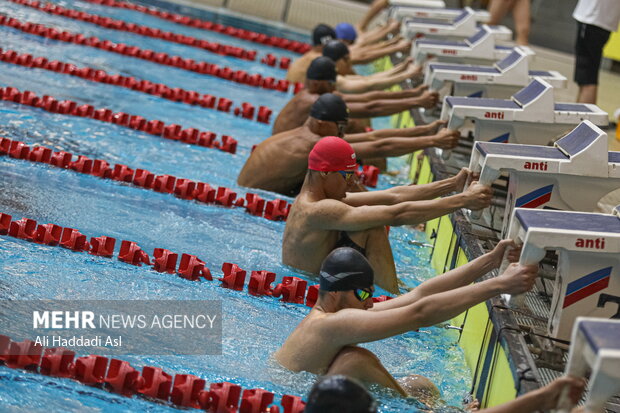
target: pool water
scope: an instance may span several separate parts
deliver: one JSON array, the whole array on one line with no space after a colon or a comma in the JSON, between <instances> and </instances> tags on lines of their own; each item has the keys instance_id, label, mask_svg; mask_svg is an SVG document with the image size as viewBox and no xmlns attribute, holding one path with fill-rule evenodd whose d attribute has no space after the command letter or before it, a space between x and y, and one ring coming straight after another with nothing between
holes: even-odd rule
<instances>
[{"instance_id":1,"label":"pool water","mask_svg":"<svg viewBox=\"0 0 620 413\"><path fill-rule=\"evenodd\" d=\"M316 377L308 373L292 374L273 367L268 359L309 310L305 307L220 288L218 282L194 282L108 259L0 236L0 299L20 300L25 299L214 299L223 301L223 354L219 356L125 356L137 370L146 364L158 366L170 373L191 373L212 382L231 381L245 388L263 388L276 393L276 402L282 394L306 395ZM232 262L247 270L270 270L280 277L290 275L307 278L280 264L280 249L284 223L251 216L239 208L231 209L185 201L169 195L4 156L0 158L0 212L77 229L89 237L105 235L136 242L149 254L157 247L200 256L217 278L222 262ZM178 103L122 88L38 69L31 69L0 62L0 87L9 86L118 111L232 136L240 142L236 155L158 138L141 132L89 119L48 113L36 108L0 101L0 136L116 163L230 188L242 195L248 191L236 185L236 176L253 146L270 136L270 126L213 110ZM259 89L92 48L48 40L0 26L0 47L94 68L232 99L237 106L243 101L272 108L275 116L291 96L280 92ZM58 3L65 6L258 51L258 60L252 62L216 55L195 48L106 29L1 1L0 12L19 19L205 61L283 79L285 71L258 63L265 53L294 58L294 53L172 23L139 13L76 1ZM470 376L454 332L435 327L366 345L396 377L417 373L426 375L440 387L445 404L459 406L470 385ZM0 366L0 410L97 411L174 410L172 406L150 403L138 397L127 398L65 379L55 379ZM409 288L432 276L428 261L428 250L412 245L413 241L424 241L424 234L405 228L393 228L390 235L398 272ZM375 388L383 412L415 411L415 404ZM404 171L395 177L380 176L379 189L406 182ZM228 18L229 24L256 30L256 24ZM390 160L390 168L404 170L405 162L401 159ZM269 192L250 190L267 199L283 198ZM389 119L383 118L374 121L375 128L389 127Z\"/></svg>"}]
</instances>

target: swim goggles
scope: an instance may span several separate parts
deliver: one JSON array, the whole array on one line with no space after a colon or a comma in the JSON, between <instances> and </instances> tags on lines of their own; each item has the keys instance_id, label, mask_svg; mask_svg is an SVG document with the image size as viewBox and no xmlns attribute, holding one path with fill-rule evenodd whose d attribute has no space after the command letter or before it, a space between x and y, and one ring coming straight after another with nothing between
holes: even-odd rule
<instances>
[{"instance_id":1,"label":"swim goggles","mask_svg":"<svg viewBox=\"0 0 620 413\"><path fill-rule=\"evenodd\" d=\"M366 289L354 289L354 294L356 298L360 301L364 301L372 297L373 295L373 291Z\"/></svg>"},{"instance_id":2,"label":"swim goggles","mask_svg":"<svg viewBox=\"0 0 620 413\"><path fill-rule=\"evenodd\" d=\"M343 137L345 134L345 130L348 124L348 121L335 121L335 122L337 125L338 129L338 133L339 137Z\"/></svg>"},{"instance_id":3,"label":"swim goggles","mask_svg":"<svg viewBox=\"0 0 620 413\"><path fill-rule=\"evenodd\" d=\"M355 173L355 171L337 171L346 181L350 181Z\"/></svg>"}]
</instances>

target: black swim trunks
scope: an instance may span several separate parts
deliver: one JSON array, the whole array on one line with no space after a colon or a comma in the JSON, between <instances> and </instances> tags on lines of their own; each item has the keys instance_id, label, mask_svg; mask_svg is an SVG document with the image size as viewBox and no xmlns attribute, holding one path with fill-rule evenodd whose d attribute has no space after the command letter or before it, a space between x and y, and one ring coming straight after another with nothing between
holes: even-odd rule
<instances>
[{"instance_id":1,"label":"black swim trunks","mask_svg":"<svg viewBox=\"0 0 620 413\"><path fill-rule=\"evenodd\" d=\"M597 85L602 56L603 47L610 37L610 32L598 26L577 22L578 26L577 31L577 37L575 47L576 54L574 80L579 85Z\"/></svg>"},{"instance_id":2,"label":"black swim trunks","mask_svg":"<svg viewBox=\"0 0 620 413\"><path fill-rule=\"evenodd\" d=\"M346 231L341 231L339 240L337 242L334 248L334 249L342 247L347 247L352 248L359 252L363 255L366 256L366 252L365 248L362 247L355 243L349 236Z\"/></svg>"}]
</instances>

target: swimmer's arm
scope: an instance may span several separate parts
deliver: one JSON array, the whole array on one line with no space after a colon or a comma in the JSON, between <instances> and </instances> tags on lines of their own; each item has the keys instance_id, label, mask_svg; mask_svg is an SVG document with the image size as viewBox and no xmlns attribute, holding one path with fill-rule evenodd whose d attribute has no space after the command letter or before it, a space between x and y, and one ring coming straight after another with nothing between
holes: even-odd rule
<instances>
[{"instance_id":1,"label":"swimmer's arm","mask_svg":"<svg viewBox=\"0 0 620 413\"><path fill-rule=\"evenodd\" d=\"M330 327L334 337L341 335L341 339L347 341L344 345L375 341L401 334L424 327L432 326L450 319L462 313L471 307L477 304L500 294L505 290L504 281L498 277L474 285L470 285L449 291L422 298L412 304L382 311L341 310L334 315Z\"/></svg>"},{"instance_id":2,"label":"swimmer's arm","mask_svg":"<svg viewBox=\"0 0 620 413\"><path fill-rule=\"evenodd\" d=\"M386 225L394 226L409 225L416 225L447 214L465 206L469 202L464 194L458 194L452 196L431 200L405 202L393 205L367 205L352 207L340 201L327 199L316 202L308 209L308 222L312 227L325 230L358 231Z\"/></svg>"},{"instance_id":3,"label":"swimmer's arm","mask_svg":"<svg viewBox=\"0 0 620 413\"><path fill-rule=\"evenodd\" d=\"M408 71L406 71L401 73L383 78L370 78L366 77L359 79L349 79L345 76L338 75L337 80L337 90L344 93L361 93L373 90L382 90L395 84L400 83L414 75Z\"/></svg>"},{"instance_id":4,"label":"swimmer's arm","mask_svg":"<svg viewBox=\"0 0 620 413\"><path fill-rule=\"evenodd\" d=\"M425 104L425 100L418 96L414 97L393 99L385 99L362 102L355 102L347 103L347 106L350 112L350 116L354 118L363 118L385 116L396 114L409 109L422 106Z\"/></svg>"},{"instance_id":5,"label":"swimmer's arm","mask_svg":"<svg viewBox=\"0 0 620 413\"><path fill-rule=\"evenodd\" d=\"M457 183L454 177L421 185L415 185L399 186L384 190L364 192L365 193L347 193L347 195L342 201L351 206L374 205L393 205L405 202L427 200L450 193L457 189Z\"/></svg>"},{"instance_id":6,"label":"swimmer's arm","mask_svg":"<svg viewBox=\"0 0 620 413\"><path fill-rule=\"evenodd\" d=\"M370 23L383 9L387 8L389 4L389 0L375 0L371 5L366 13L362 19L358 24L359 31L366 31Z\"/></svg>"},{"instance_id":7,"label":"swimmer's arm","mask_svg":"<svg viewBox=\"0 0 620 413\"><path fill-rule=\"evenodd\" d=\"M376 49L368 50L362 50L356 53L351 59L354 64L366 64L384 56L399 52L404 53L411 49L411 43L406 41L401 41L401 42L391 45Z\"/></svg>"},{"instance_id":8,"label":"swimmer's arm","mask_svg":"<svg viewBox=\"0 0 620 413\"><path fill-rule=\"evenodd\" d=\"M441 141L439 135L416 137L415 139L399 137L385 138L379 140L353 143L352 146L358 159L380 158L387 157L394 157L409 154L418 150L430 147L439 146Z\"/></svg>"},{"instance_id":9,"label":"swimmer's arm","mask_svg":"<svg viewBox=\"0 0 620 413\"><path fill-rule=\"evenodd\" d=\"M352 103L363 102L370 102L383 99L400 99L420 96L425 89L429 88L425 84L424 87L417 87L413 89L408 89L400 91L375 91L357 94L341 94L341 96L348 106Z\"/></svg>"}]
</instances>

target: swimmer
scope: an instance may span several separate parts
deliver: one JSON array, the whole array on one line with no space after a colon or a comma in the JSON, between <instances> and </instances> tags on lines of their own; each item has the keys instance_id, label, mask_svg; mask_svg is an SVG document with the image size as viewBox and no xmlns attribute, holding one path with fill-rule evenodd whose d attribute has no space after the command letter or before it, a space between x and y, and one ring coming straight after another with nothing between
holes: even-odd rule
<instances>
[{"instance_id":1,"label":"swimmer","mask_svg":"<svg viewBox=\"0 0 620 413\"><path fill-rule=\"evenodd\" d=\"M301 127L272 136L256 146L240 172L237 181L239 185L273 191L287 195L295 195L301 187L308 168L308 155L316 143L323 137L336 135L352 141L353 147L360 159L380 158L409 154L419 149L434 146L450 148L458 144L459 132L445 129L434 135L418 137L383 137L379 134L372 133L344 136L344 131L347 126L349 116L347 106L341 98L332 94L324 94L318 98L311 108L310 115L305 123ZM454 190L456 186L448 186L447 189Z\"/></svg>"},{"instance_id":2,"label":"swimmer","mask_svg":"<svg viewBox=\"0 0 620 413\"><path fill-rule=\"evenodd\" d=\"M387 116L417 107L432 108L438 104L439 93L427 91L428 86L420 86L416 88L396 92L386 91L375 91L351 94L336 92L336 85L337 76L335 63L329 57L318 57L311 62L306 74L305 87L291 98L291 99L279 113L274 123L272 134L276 134L302 126L307 119L312 105L320 96L326 93L333 93L339 95L348 105L350 118L360 119L372 117ZM420 132L413 136L432 133L436 129L437 123L429 127L417 127L416 130ZM404 130L395 131L388 136L408 136ZM400 70L403 65L396 68Z\"/></svg>"},{"instance_id":3,"label":"swimmer","mask_svg":"<svg viewBox=\"0 0 620 413\"><path fill-rule=\"evenodd\" d=\"M303 82L308 67L315 58L322 55L323 47L326 44L330 41L336 39L336 33L333 28L325 24L319 24L313 29L312 36L312 48L306 53L294 61L293 61L288 70L286 79L292 82Z\"/></svg>"},{"instance_id":4,"label":"swimmer","mask_svg":"<svg viewBox=\"0 0 620 413\"><path fill-rule=\"evenodd\" d=\"M351 145L342 139L332 136L319 140L309 154L305 179L299 195L292 206L287 220L283 238L282 261L285 265L313 274L318 274L323 261L332 250L341 246L353 247L365 255L377 274L376 284L393 294L399 291L394 261L385 226L415 225L447 214L461 208L477 210L487 207L491 203L492 189L473 181L464 191L465 182L470 178L471 172L464 167L455 177L422 185L397 186L386 190L363 192L346 192L356 170L356 154ZM441 197L452 192L460 192L454 195Z\"/></svg>"},{"instance_id":5,"label":"swimmer","mask_svg":"<svg viewBox=\"0 0 620 413\"><path fill-rule=\"evenodd\" d=\"M406 60L407 64L400 72L389 71L379 72L372 75L365 76L355 75L353 71L352 66L349 49L343 42L336 40L327 43L323 48L323 56L331 58L336 64L337 75L336 84L336 89L341 92L346 93L362 93L377 90L382 90L402 82L408 79L419 79L422 73L422 66L412 63L410 59Z\"/></svg>"},{"instance_id":6,"label":"swimmer","mask_svg":"<svg viewBox=\"0 0 620 413\"><path fill-rule=\"evenodd\" d=\"M352 64L366 64L382 57L397 53L407 53L411 48L411 42L403 39L397 34L400 27L399 22L391 21L385 25L375 28L372 33L368 33L358 40L357 32L354 26L348 23L340 23L335 28L337 39L347 45L350 51L351 59ZM381 40L389 34L395 35L391 40Z\"/></svg>"},{"instance_id":7,"label":"swimmer","mask_svg":"<svg viewBox=\"0 0 620 413\"><path fill-rule=\"evenodd\" d=\"M342 375L335 375L321 377L312 388L307 398L305 413L377 413L378 409L376 401L368 391L358 380ZM548 385L520 396L516 399L494 407L477 411L481 413L531 413L542 410L553 410L556 406L561 390L568 386L571 399L575 404L579 401L584 390L584 380L569 376L564 376L554 380ZM575 408L572 413L583 412L580 408Z\"/></svg>"},{"instance_id":8,"label":"swimmer","mask_svg":"<svg viewBox=\"0 0 620 413\"><path fill-rule=\"evenodd\" d=\"M329 253L321 265L319 295L316 304L290 335L274 356L281 365L295 372L304 371L325 375L345 375L369 384L377 384L394 390L403 396L424 396L432 399L437 389L425 379L416 376L397 381L385 368L375 354L357 344L376 341L437 324L453 318L475 305L500 294L523 294L533 287L538 271L538 265L516 265L520 252L511 240L503 240L491 251L460 267L426 281L409 292L386 302L373 303L375 274L379 275L361 252L349 247L338 248ZM505 252L509 260L513 262L501 275L482 281L474 282L490 271L500 266Z\"/></svg>"}]
</instances>

